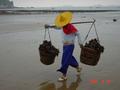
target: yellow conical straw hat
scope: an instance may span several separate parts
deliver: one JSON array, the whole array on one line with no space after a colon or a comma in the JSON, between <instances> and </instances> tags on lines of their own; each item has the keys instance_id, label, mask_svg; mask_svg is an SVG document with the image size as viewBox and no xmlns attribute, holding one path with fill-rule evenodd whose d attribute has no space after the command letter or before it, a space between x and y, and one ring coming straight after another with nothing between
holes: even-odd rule
<instances>
[{"instance_id":1,"label":"yellow conical straw hat","mask_svg":"<svg viewBox=\"0 0 120 90\"><path fill-rule=\"evenodd\" d=\"M60 27L59 28L64 26L70 22L72 18L72 13L70 12L65 12L61 13L56 17L55 22L56 27Z\"/></svg>"}]
</instances>

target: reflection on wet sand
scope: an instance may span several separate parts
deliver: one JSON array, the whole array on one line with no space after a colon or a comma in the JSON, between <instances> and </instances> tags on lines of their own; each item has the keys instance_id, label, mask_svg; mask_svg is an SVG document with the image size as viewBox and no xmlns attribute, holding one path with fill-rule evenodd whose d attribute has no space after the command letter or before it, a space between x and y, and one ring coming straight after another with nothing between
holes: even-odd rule
<instances>
[{"instance_id":1,"label":"reflection on wet sand","mask_svg":"<svg viewBox=\"0 0 120 90\"><path fill-rule=\"evenodd\" d=\"M76 81L72 82L68 87L67 82L68 81L59 82L63 85L59 87L56 87L55 83L49 83L49 81L44 82L40 84L40 86L39 90L76 90L79 85L81 80L79 75L78 77L77 75Z\"/></svg>"}]
</instances>

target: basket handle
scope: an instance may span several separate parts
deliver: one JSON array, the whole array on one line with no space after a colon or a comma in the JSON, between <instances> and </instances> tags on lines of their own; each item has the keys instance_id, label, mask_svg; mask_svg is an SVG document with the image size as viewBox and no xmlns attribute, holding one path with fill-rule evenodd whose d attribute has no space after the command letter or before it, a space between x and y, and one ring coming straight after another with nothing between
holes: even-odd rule
<instances>
[{"instance_id":1,"label":"basket handle","mask_svg":"<svg viewBox=\"0 0 120 90\"><path fill-rule=\"evenodd\" d=\"M98 34L96 29L95 22L95 18L94 21L90 27L88 32L83 42L84 43L88 37L89 34L92 29L93 25L94 27L95 33L97 37L97 41L100 43Z\"/></svg>"},{"instance_id":2,"label":"basket handle","mask_svg":"<svg viewBox=\"0 0 120 90\"><path fill-rule=\"evenodd\" d=\"M51 43L52 44L50 33L49 28L47 28L45 27L44 39L45 41L47 37L46 33L47 34L48 31L48 35Z\"/></svg>"},{"instance_id":3,"label":"basket handle","mask_svg":"<svg viewBox=\"0 0 120 90\"><path fill-rule=\"evenodd\" d=\"M94 27L97 38L98 42L100 43L99 37L98 34L95 23L94 22Z\"/></svg>"}]
</instances>

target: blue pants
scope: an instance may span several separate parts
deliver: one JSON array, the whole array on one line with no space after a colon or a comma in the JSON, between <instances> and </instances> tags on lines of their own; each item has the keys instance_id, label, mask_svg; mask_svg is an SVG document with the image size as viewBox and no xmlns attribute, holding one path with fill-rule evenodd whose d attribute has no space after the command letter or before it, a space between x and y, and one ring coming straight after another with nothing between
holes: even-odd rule
<instances>
[{"instance_id":1,"label":"blue pants","mask_svg":"<svg viewBox=\"0 0 120 90\"><path fill-rule=\"evenodd\" d=\"M69 65L75 68L79 66L78 62L76 60L72 54L73 54L74 47L73 43L72 45L65 45L64 44L63 49L62 61L61 64L62 64L60 69L56 70L62 72L65 76L67 72L67 70Z\"/></svg>"}]
</instances>

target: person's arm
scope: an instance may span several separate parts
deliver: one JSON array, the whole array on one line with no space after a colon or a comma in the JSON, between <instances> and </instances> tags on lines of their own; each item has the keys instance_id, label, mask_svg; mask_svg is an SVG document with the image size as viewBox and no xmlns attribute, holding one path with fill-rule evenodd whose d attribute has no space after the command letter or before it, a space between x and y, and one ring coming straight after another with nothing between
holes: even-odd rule
<instances>
[{"instance_id":1,"label":"person's arm","mask_svg":"<svg viewBox=\"0 0 120 90\"><path fill-rule=\"evenodd\" d=\"M55 26L56 25L50 26L52 25L45 24L44 27L47 28L53 28L57 30L58 30L62 29Z\"/></svg>"},{"instance_id":2,"label":"person's arm","mask_svg":"<svg viewBox=\"0 0 120 90\"><path fill-rule=\"evenodd\" d=\"M80 33L78 31L75 33L78 39L78 42L81 48L83 47L83 44L81 40Z\"/></svg>"}]
</instances>

